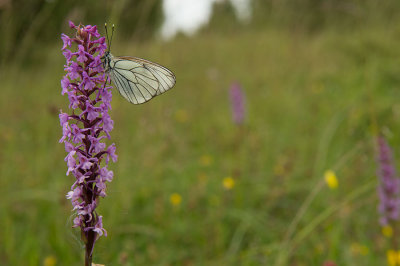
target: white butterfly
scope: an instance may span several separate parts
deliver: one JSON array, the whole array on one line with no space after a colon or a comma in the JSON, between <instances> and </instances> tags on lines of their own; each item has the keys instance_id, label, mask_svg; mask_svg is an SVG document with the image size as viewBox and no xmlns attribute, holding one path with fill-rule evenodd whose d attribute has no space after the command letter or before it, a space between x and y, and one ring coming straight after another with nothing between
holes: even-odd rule
<instances>
[{"instance_id":1,"label":"white butterfly","mask_svg":"<svg viewBox=\"0 0 400 266\"><path fill-rule=\"evenodd\" d=\"M176 81L175 75L168 69L158 64L139 58L126 56L114 57L110 52L111 41L108 41L108 49L103 58L103 67L120 93L125 99L134 104L142 104L172 88L175 85Z\"/></svg>"}]
</instances>

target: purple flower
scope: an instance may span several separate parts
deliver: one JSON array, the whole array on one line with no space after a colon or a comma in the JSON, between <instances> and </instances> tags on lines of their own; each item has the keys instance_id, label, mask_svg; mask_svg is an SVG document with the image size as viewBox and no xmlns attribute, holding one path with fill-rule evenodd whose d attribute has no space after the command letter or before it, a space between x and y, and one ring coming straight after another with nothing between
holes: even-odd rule
<instances>
[{"instance_id":1,"label":"purple flower","mask_svg":"<svg viewBox=\"0 0 400 266\"><path fill-rule=\"evenodd\" d=\"M113 171L109 171L106 167L100 169L100 175L101 179L107 181L111 182L113 178Z\"/></svg>"},{"instance_id":2,"label":"purple flower","mask_svg":"<svg viewBox=\"0 0 400 266\"><path fill-rule=\"evenodd\" d=\"M73 22L71 21L69 21L69 26L70 28L74 28L77 29L77 28Z\"/></svg>"},{"instance_id":3,"label":"purple flower","mask_svg":"<svg viewBox=\"0 0 400 266\"><path fill-rule=\"evenodd\" d=\"M113 129L113 121L110 117L109 115L105 115L104 117L103 115L103 130L108 133L109 132Z\"/></svg>"},{"instance_id":4,"label":"purple flower","mask_svg":"<svg viewBox=\"0 0 400 266\"><path fill-rule=\"evenodd\" d=\"M110 145L107 149L107 152L109 156L107 157L106 158L106 163L110 162L109 161L110 156L112 160L114 162L118 161L117 160L117 154L116 156L115 151L116 149L115 144Z\"/></svg>"},{"instance_id":5,"label":"purple flower","mask_svg":"<svg viewBox=\"0 0 400 266\"><path fill-rule=\"evenodd\" d=\"M74 156L75 156L76 152L77 151L73 150L69 152L65 159L65 161L67 161L68 170L67 171L66 175L69 175L69 173L74 171L76 167L76 160Z\"/></svg>"},{"instance_id":6,"label":"purple flower","mask_svg":"<svg viewBox=\"0 0 400 266\"><path fill-rule=\"evenodd\" d=\"M388 225L390 222L398 220L400 211L400 180L397 175L395 168L391 149L383 137L377 137L378 153L377 158L378 166L377 175L379 179L378 196L379 194L380 202L378 209L381 216L380 221L381 225Z\"/></svg>"},{"instance_id":7,"label":"purple flower","mask_svg":"<svg viewBox=\"0 0 400 266\"><path fill-rule=\"evenodd\" d=\"M88 73L84 72L82 74L83 78L83 82L80 84L84 85L82 86L84 90L90 90L94 88L96 84L95 82L95 78L91 77L88 76Z\"/></svg>"},{"instance_id":8,"label":"purple flower","mask_svg":"<svg viewBox=\"0 0 400 266\"><path fill-rule=\"evenodd\" d=\"M63 126L65 122L66 123L68 121L69 117L70 116L66 113L64 113L60 112L59 117L60 121L60 125Z\"/></svg>"},{"instance_id":9,"label":"purple flower","mask_svg":"<svg viewBox=\"0 0 400 266\"><path fill-rule=\"evenodd\" d=\"M64 50L66 48L71 46L71 37L70 39L67 35L63 34L62 33L61 38L63 42L63 45L62 50Z\"/></svg>"},{"instance_id":10,"label":"purple flower","mask_svg":"<svg viewBox=\"0 0 400 266\"><path fill-rule=\"evenodd\" d=\"M68 92L69 86L70 88L70 80L66 77L64 77L61 81L62 92L61 94L63 95Z\"/></svg>"},{"instance_id":11,"label":"purple flower","mask_svg":"<svg viewBox=\"0 0 400 266\"><path fill-rule=\"evenodd\" d=\"M72 58L72 52L69 50L65 50L64 52L63 50L63 54L66 59L67 59L67 63L69 63Z\"/></svg>"},{"instance_id":12,"label":"purple flower","mask_svg":"<svg viewBox=\"0 0 400 266\"><path fill-rule=\"evenodd\" d=\"M102 221L102 216L99 216L98 221L95 226L94 231L96 231L98 234L100 236L104 234L106 237L107 235L107 231L103 228Z\"/></svg>"},{"instance_id":13,"label":"purple flower","mask_svg":"<svg viewBox=\"0 0 400 266\"><path fill-rule=\"evenodd\" d=\"M231 86L230 91L230 95L232 110L232 116L234 123L238 124L243 124L245 117L245 112L244 95L240 85L238 82L234 82Z\"/></svg>"},{"instance_id":14,"label":"purple flower","mask_svg":"<svg viewBox=\"0 0 400 266\"><path fill-rule=\"evenodd\" d=\"M67 62L67 64L64 69L64 70L68 72L67 75L71 80L74 80L80 78L80 74L82 71L82 70L81 66L77 63L73 61L71 62Z\"/></svg>"},{"instance_id":15,"label":"purple flower","mask_svg":"<svg viewBox=\"0 0 400 266\"><path fill-rule=\"evenodd\" d=\"M98 117L99 117L99 112L97 110L101 108L99 108L93 107L90 102L91 101L86 101L86 105L87 107L85 111L87 114L87 118L89 121L93 121L94 120Z\"/></svg>"},{"instance_id":16,"label":"purple flower","mask_svg":"<svg viewBox=\"0 0 400 266\"><path fill-rule=\"evenodd\" d=\"M97 236L100 236L104 234L106 237L107 235L107 231L103 228L102 221L102 216L100 216L99 215L98 220L95 226L93 227L88 228L88 229L92 229L94 231L99 235Z\"/></svg>"},{"instance_id":17,"label":"purple flower","mask_svg":"<svg viewBox=\"0 0 400 266\"><path fill-rule=\"evenodd\" d=\"M104 150L106 146L107 145L103 142L101 142L101 139L105 137L95 138L97 137L88 136L89 140L91 144L90 148L90 152L97 153L98 153Z\"/></svg>"},{"instance_id":18,"label":"purple flower","mask_svg":"<svg viewBox=\"0 0 400 266\"><path fill-rule=\"evenodd\" d=\"M81 196L82 192L80 187L76 187L74 190L67 193L67 199L71 199L72 202L79 202L79 200Z\"/></svg>"},{"instance_id":19,"label":"purple flower","mask_svg":"<svg viewBox=\"0 0 400 266\"><path fill-rule=\"evenodd\" d=\"M113 180L113 172L107 169L110 158L115 162L117 158L115 144L108 145L104 142L110 138L109 134L113 127L113 122L108 112L111 108L111 87L106 84L107 79L101 61L101 56L106 52L106 45L105 38L100 36L96 26L77 26L73 23L69 22L70 27L76 30L76 34L72 37L62 34L63 45L62 50L66 60L65 71L67 72L61 81L62 94L68 94L70 113L60 112L59 117L63 135L59 141L64 143L67 154L65 158L67 165L67 175L73 174L75 181L67 195L70 200L76 214L73 227L80 227L82 238L86 246L86 260L90 262L95 241L102 235L106 235L106 231L103 227L102 216L98 215L96 211L100 197L106 197L106 184Z\"/></svg>"},{"instance_id":20,"label":"purple flower","mask_svg":"<svg viewBox=\"0 0 400 266\"><path fill-rule=\"evenodd\" d=\"M85 63L83 62L87 61L88 57L87 59L85 49L82 45L79 45L78 50L79 50L76 54L78 55L77 60L78 62Z\"/></svg>"}]
</instances>

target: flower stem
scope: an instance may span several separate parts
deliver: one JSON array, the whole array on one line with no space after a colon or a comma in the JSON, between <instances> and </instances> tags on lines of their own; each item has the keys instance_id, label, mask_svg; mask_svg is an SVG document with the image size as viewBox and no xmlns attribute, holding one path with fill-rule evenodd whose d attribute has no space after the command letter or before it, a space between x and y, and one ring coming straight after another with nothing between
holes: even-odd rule
<instances>
[{"instance_id":1,"label":"flower stem","mask_svg":"<svg viewBox=\"0 0 400 266\"><path fill-rule=\"evenodd\" d=\"M86 233L87 241L85 247L85 266L91 266L92 264L92 259L93 249L95 241L95 237L96 233L93 231L89 231Z\"/></svg>"}]
</instances>

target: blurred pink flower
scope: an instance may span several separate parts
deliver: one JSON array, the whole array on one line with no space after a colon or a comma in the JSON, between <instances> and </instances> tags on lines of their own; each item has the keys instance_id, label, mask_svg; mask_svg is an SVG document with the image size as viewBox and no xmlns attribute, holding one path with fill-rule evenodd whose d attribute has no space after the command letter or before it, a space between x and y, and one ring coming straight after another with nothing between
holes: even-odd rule
<instances>
[{"instance_id":1,"label":"blurred pink flower","mask_svg":"<svg viewBox=\"0 0 400 266\"><path fill-rule=\"evenodd\" d=\"M240 85L238 82L234 82L231 86L230 91L230 97L232 109L232 116L234 123L239 124L243 124L245 117L245 103L244 94Z\"/></svg>"},{"instance_id":2,"label":"blurred pink flower","mask_svg":"<svg viewBox=\"0 0 400 266\"><path fill-rule=\"evenodd\" d=\"M377 140L378 151L377 158L378 166L377 175L379 179L378 193L380 200L379 211L381 215L380 221L381 225L385 226L391 222L389 221L397 221L399 217L400 205L400 179L398 178L394 164L393 157L391 149L383 137L378 137Z\"/></svg>"}]
</instances>

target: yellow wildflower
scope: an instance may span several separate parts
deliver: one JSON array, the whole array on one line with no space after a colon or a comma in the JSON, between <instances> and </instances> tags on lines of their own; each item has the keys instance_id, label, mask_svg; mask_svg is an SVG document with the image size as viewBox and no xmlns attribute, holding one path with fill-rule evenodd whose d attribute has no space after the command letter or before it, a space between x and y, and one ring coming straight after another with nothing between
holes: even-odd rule
<instances>
[{"instance_id":1,"label":"yellow wildflower","mask_svg":"<svg viewBox=\"0 0 400 266\"><path fill-rule=\"evenodd\" d=\"M400 265L399 260L399 252L394 250L389 250L386 252L388 264L390 266L396 266Z\"/></svg>"},{"instance_id":2,"label":"yellow wildflower","mask_svg":"<svg viewBox=\"0 0 400 266\"><path fill-rule=\"evenodd\" d=\"M203 155L199 158L199 161L200 165L205 166L210 166L212 163L212 158L213 160L212 156L211 156L207 154Z\"/></svg>"},{"instance_id":3,"label":"yellow wildflower","mask_svg":"<svg viewBox=\"0 0 400 266\"><path fill-rule=\"evenodd\" d=\"M389 238L392 237L393 233L393 228L389 225L385 225L387 226L383 226L382 229L382 233L384 236Z\"/></svg>"},{"instance_id":4,"label":"yellow wildflower","mask_svg":"<svg viewBox=\"0 0 400 266\"><path fill-rule=\"evenodd\" d=\"M233 178L231 177L227 177L223 179L223 187L227 190L229 190L233 188L235 184L235 182Z\"/></svg>"},{"instance_id":5,"label":"yellow wildflower","mask_svg":"<svg viewBox=\"0 0 400 266\"><path fill-rule=\"evenodd\" d=\"M186 110L182 109L180 109L176 111L174 117L175 115L175 120L178 122L183 123L187 122L188 118L188 114Z\"/></svg>"},{"instance_id":6,"label":"yellow wildflower","mask_svg":"<svg viewBox=\"0 0 400 266\"><path fill-rule=\"evenodd\" d=\"M46 266L55 266L56 264L56 258L54 256L50 255L51 256L47 256L44 260L43 265Z\"/></svg>"},{"instance_id":7,"label":"yellow wildflower","mask_svg":"<svg viewBox=\"0 0 400 266\"><path fill-rule=\"evenodd\" d=\"M325 170L324 177L325 181L330 188L332 189L336 189L338 186L338 181L335 172L331 170L327 170L326 172Z\"/></svg>"},{"instance_id":8,"label":"yellow wildflower","mask_svg":"<svg viewBox=\"0 0 400 266\"><path fill-rule=\"evenodd\" d=\"M177 193L173 193L172 195L171 193L170 200L170 201L173 206L177 206L181 204L182 199L181 195Z\"/></svg>"}]
</instances>

